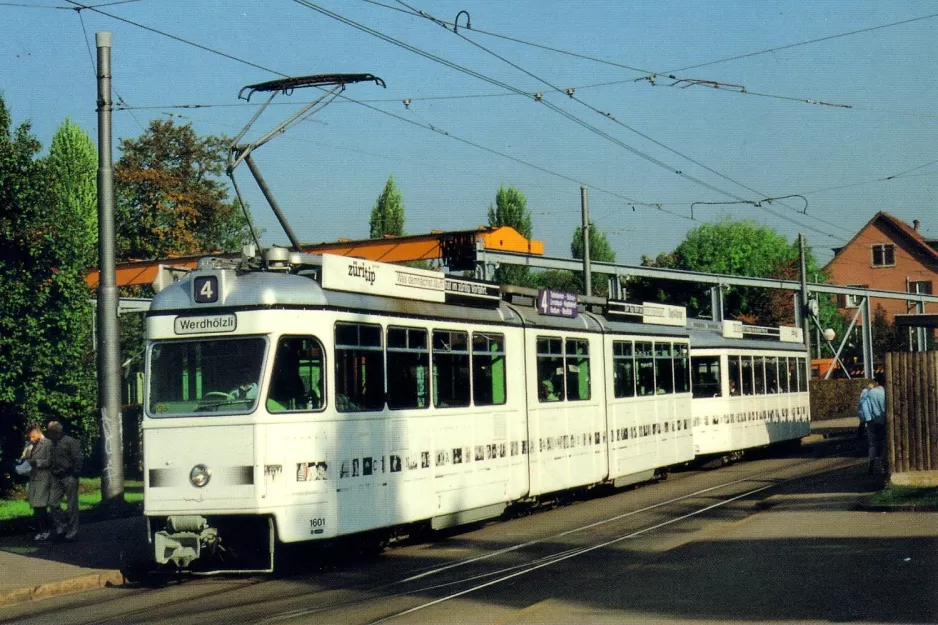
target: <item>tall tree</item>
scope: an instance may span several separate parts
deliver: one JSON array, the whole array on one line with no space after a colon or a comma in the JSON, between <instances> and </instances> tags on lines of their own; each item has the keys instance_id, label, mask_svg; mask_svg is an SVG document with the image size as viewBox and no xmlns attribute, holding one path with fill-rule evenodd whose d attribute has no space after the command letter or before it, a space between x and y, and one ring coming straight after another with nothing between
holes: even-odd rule
<instances>
[{"instance_id":1,"label":"tall tree","mask_svg":"<svg viewBox=\"0 0 938 625\"><path fill-rule=\"evenodd\" d=\"M589 226L589 246L591 262L604 262L615 263L616 256L604 232L597 228L591 220ZM572 258L582 259L584 255L583 244L583 227L578 225L574 232L570 247ZM608 292L607 274L592 272L591 277L592 290L594 294L603 294ZM585 292L585 288L583 284L582 271L578 277L581 286L581 290Z\"/></svg>"},{"instance_id":2,"label":"tall tree","mask_svg":"<svg viewBox=\"0 0 938 625\"><path fill-rule=\"evenodd\" d=\"M219 178L225 169L228 138L218 136L199 137L190 123L177 127L172 121L154 120L139 138L121 140L120 147L122 154L115 167L116 220L119 255L121 259L138 258L150 259L173 255L194 254L236 249L249 238L248 224L236 202L229 198L227 185Z\"/></svg>"},{"instance_id":3,"label":"tall tree","mask_svg":"<svg viewBox=\"0 0 938 625\"><path fill-rule=\"evenodd\" d=\"M97 150L90 136L77 125L66 119L53 136L47 160L52 181L53 205L52 219L55 235L55 255L59 261L57 278L61 292L57 303L61 331L67 338L58 349L65 370L57 374L58 387L70 390L72 397L69 418L75 428L84 435L85 445L90 445L92 437L96 437L98 427L96 411L96 362L92 340L93 310L84 278L88 268L94 266L97 260Z\"/></svg>"},{"instance_id":4,"label":"tall tree","mask_svg":"<svg viewBox=\"0 0 938 625\"><path fill-rule=\"evenodd\" d=\"M95 144L86 132L67 118L53 136L48 157L53 177L57 217L72 233L70 244L74 247L75 262L85 269L95 266L97 258L97 172L98 158Z\"/></svg>"},{"instance_id":5,"label":"tall tree","mask_svg":"<svg viewBox=\"0 0 938 625\"><path fill-rule=\"evenodd\" d=\"M528 240L532 235L532 222L530 212L527 208L527 201L525 195L519 190L513 187L506 187L502 185L497 192L495 205L489 207L488 216L488 224L495 227L508 226L513 228Z\"/></svg>"},{"instance_id":6,"label":"tall tree","mask_svg":"<svg viewBox=\"0 0 938 625\"><path fill-rule=\"evenodd\" d=\"M739 221L726 219L720 222L703 224L689 231L684 241L670 254L661 254L655 259L643 258L643 265L721 274L799 280L799 255L797 243L789 243L786 238L773 230L749 220ZM764 325L794 324L793 297L790 291L775 291L750 287L731 287L724 291L724 309L726 316ZM664 301L687 306L689 316L709 315L710 303L708 287L658 280L637 280L629 284L630 292L643 299ZM831 302L826 298L820 298L821 323L838 330L842 323ZM806 258L807 272L813 278L816 274L822 283L826 278L809 250Z\"/></svg>"},{"instance_id":7,"label":"tall tree","mask_svg":"<svg viewBox=\"0 0 938 625\"><path fill-rule=\"evenodd\" d=\"M87 337L92 319L88 291L83 282L84 258L75 228L82 218L69 203L61 201L56 192L59 187L53 158L39 158L41 144L31 135L28 121L13 130L11 116L4 100L0 95L0 363L0 447L5 458L20 453L23 429L27 422L59 416L79 426L91 405L93 387L82 364L89 351ZM8 483L8 474L0 470L0 491Z\"/></svg>"},{"instance_id":8,"label":"tall tree","mask_svg":"<svg viewBox=\"0 0 938 625\"><path fill-rule=\"evenodd\" d=\"M502 185L497 192L494 206L490 205L488 213L488 221L490 226L498 227L505 226L512 227L523 236L530 240L532 236L532 223L530 211L528 210L526 197L520 190ZM535 279L530 273L527 267L517 266L503 266L496 269L495 278L498 283L525 286L535 286Z\"/></svg>"},{"instance_id":9,"label":"tall tree","mask_svg":"<svg viewBox=\"0 0 938 625\"><path fill-rule=\"evenodd\" d=\"M395 236L400 236L404 234L405 211L401 194L394 182L393 175L389 175L388 180L382 192L378 198L372 210L369 222L370 232L370 238L375 239L381 238L386 235Z\"/></svg>"}]
</instances>

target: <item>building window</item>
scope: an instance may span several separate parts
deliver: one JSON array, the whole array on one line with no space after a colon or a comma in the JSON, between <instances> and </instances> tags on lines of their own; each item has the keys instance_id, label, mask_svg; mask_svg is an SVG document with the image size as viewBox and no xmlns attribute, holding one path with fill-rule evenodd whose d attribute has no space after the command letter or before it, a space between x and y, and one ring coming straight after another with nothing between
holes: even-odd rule
<instances>
[{"instance_id":1,"label":"building window","mask_svg":"<svg viewBox=\"0 0 938 625\"><path fill-rule=\"evenodd\" d=\"M893 266L895 265L895 246L891 244L872 245L872 263L874 267Z\"/></svg>"},{"instance_id":2,"label":"building window","mask_svg":"<svg viewBox=\"0 0 938 625\"><path fill-rule=\"evenodd\" d=\"M933 294L933 285L932 281L910 281L908 291L909 293L920 294L925 294L929 295Z\"/></svg>"}]
</instances>

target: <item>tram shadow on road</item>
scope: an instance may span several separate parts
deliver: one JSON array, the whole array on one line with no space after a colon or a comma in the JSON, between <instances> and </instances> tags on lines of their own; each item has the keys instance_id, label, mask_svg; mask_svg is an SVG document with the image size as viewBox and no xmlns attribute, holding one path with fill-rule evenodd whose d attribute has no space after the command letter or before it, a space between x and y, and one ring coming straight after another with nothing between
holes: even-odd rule
<instances>
[{"instance_id":1,"label":"tram shadow on road","mask_svg":"<svg viewBox=\"0 0 938 625\"><path fill-rule=\"evenodd\" d=\"M798 479L763 477L755 471L741 494L767 486L766 490L750 496L726 497L727 505L715 506L719 499L710 491L691 500L670 500L671 494L649 489L626 493L626 513L615 510L620 503L601 498L492 525L480 525L428 542L409 544L376 557L366 555L344 560L338 551L332 567L311 567L302 572L300 551L292 574L286 577L300 614L311 608L325 621L367 622L411 610L420 611L420 622L633 622L822 621L935 622L938 618L934 572L938 566L938 513L872 513L858 509L857 502L880 487L879 480L866 476L863 462L841 453L835 467ZM654 519L629 515L645 499L659 501ZM610 523L587 523L591 514L621 519ZM537 527L541 539L529 540L529 527ZM725 475L722 481L731 482L736 475Z\"/></svg>"},{"instance_id":2,"label":"tram shadow on road","mask_svg":"<svg viewBox=\"0 0 938 625\"><path fill-rule=\"evenodd\" d=\"M938 570L938 513L872 513L858 509L857 501L880 487L879 480L865 475L864 463L847 461L848 465L801 480L781 481L762 498L744 499L725 509L714 509L705 522L679 523L630 536L579 536L580 554L568 539L539 542L493 559L494 570L479 574L478 588L456 598L468 585L446 585L421 592L420 600L428 605L451 596L447 615L459 614L462 622L487 621L499 614L499 622L636 622L743 621L800 622L815 621L938 622L938 596L934 571ZM474 536L464 536L419 552L423 558L480 546ZM688 504L670 508L667 516L674 520L689 515L694 505ZM500 541L490 541L482 551L495 552L506 545ZM433 606L423 619L447 618Z\"/></svg>"}]
</instances>

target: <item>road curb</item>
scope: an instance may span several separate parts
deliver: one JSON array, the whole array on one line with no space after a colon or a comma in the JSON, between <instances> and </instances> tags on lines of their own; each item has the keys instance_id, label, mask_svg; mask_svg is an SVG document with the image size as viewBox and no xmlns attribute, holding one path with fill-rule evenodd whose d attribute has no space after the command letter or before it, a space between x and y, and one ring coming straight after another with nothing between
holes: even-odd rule
<instances>
[{"instance_id":1,"label":"road curb","mask_svg":"<svg viewBox=\"0 0 938 625\"><path fill-rule=\"evenodd\" d=\"M938 512L938 505L932 504L910 504L888 505L877 505L861 503L857 506L859 510L869 512Z\"/></svg>"},{"instance_id":2,"label":"road curb","mask_svg":"<svg viewBox=\"0 0 938 625\"><path fill-rule=\"evenodd\" d=\"M11 590L0 594L0 606L8 606L29 601L70 594L107 587L122 586L126 580L120 570L102 570L95 573L59 581L41 584L36 586Z\"/></svg>"}]
</instances>

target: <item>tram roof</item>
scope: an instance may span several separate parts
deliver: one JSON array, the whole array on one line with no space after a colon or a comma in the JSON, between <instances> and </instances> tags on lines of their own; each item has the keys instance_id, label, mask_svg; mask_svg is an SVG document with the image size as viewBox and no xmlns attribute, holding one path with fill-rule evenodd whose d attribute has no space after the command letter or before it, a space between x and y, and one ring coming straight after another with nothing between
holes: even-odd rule
<instances>
[{"instance_id":1,"label":"tram roof","mask_svg":"<svg viewBox=\"0 0 938 625\"><path fill-rule=\"evenodd\" d=\"M500 302L494 307L476 307L381 296L355 292L324 289L312 276L270 272L253 272L236 275L233 270L195 272L167 287L155 295L148 314L153 316L200 310L206 312L235 309L285 308L331 308L402 317L440 319L485 324L538 327L548 329L686 338L689 334L685 328L620 321L583 311L573 318L539 314L535 308ZM220 277L220 293L216 302L194 305L192 301L193 280L208 272Z\"/></svg>"},{"instance_id":2,"label":"tram roof","mask_svg":"<svg viewBox=\"0 0 938 625\"><path fill-rule=\"evenodd\" d=\"M626 322L602 318L603 327L605 332L612 333L661 336L673 338L687 338L689 334L688 330L683 327Z\"/></svg>"},{"instance_id":3,"label":"tram roof","mask_svg":"<svg viewBox=\"0 0 938 625\"><path fill-rule=\"evenodd\" d=\"M447 320L469 323L518 326L570 331L687 338L685 309L652 303L636 304L609 301L604 298L581 297L571 294L497 285L444 275L439 272L329 255L311 258L274 248L267 256L268 270L245 271L229 259L204 259L199 268L156 294L149 311L150 315L215 313L266 308L323 308L384 315L390 317ZM562 301L562 306L554 306L553 301Z\"/></svg>"},{"instance_id":4,"label":"tram roof","mask_svg":"<svg viewBox=\"0 0 938 625\"><path fill-rule=\"evenodd\" d=\"M150 307L149 315L191 312L194 308L208 312L221 309L282 308L331 308L413 318L442 318L460 321L520 326L523 322L516 311L504 304L497 307L481 308L325 289L312 276L269 272L254 272L237 275L232 270L208 272L221 277L221 292L216 302L193 306L191 294L193 282L203 272L195 272L157 293Z\"/></svg>"},{"instance_id":5,"label":"tram roof","mask_svg":"<svg viewBox=\"0 0 938 625\"><path fill-rule=\"evenodd\" d=\"M725 348L772 351L789 351L803 354L805 350L804 343L790 342L768 339L750 339L728 338L719 333L713 331L697 329L690 329L689 333L692 347L697 349L716 348Z\"/></svg>"}]
</instances>

